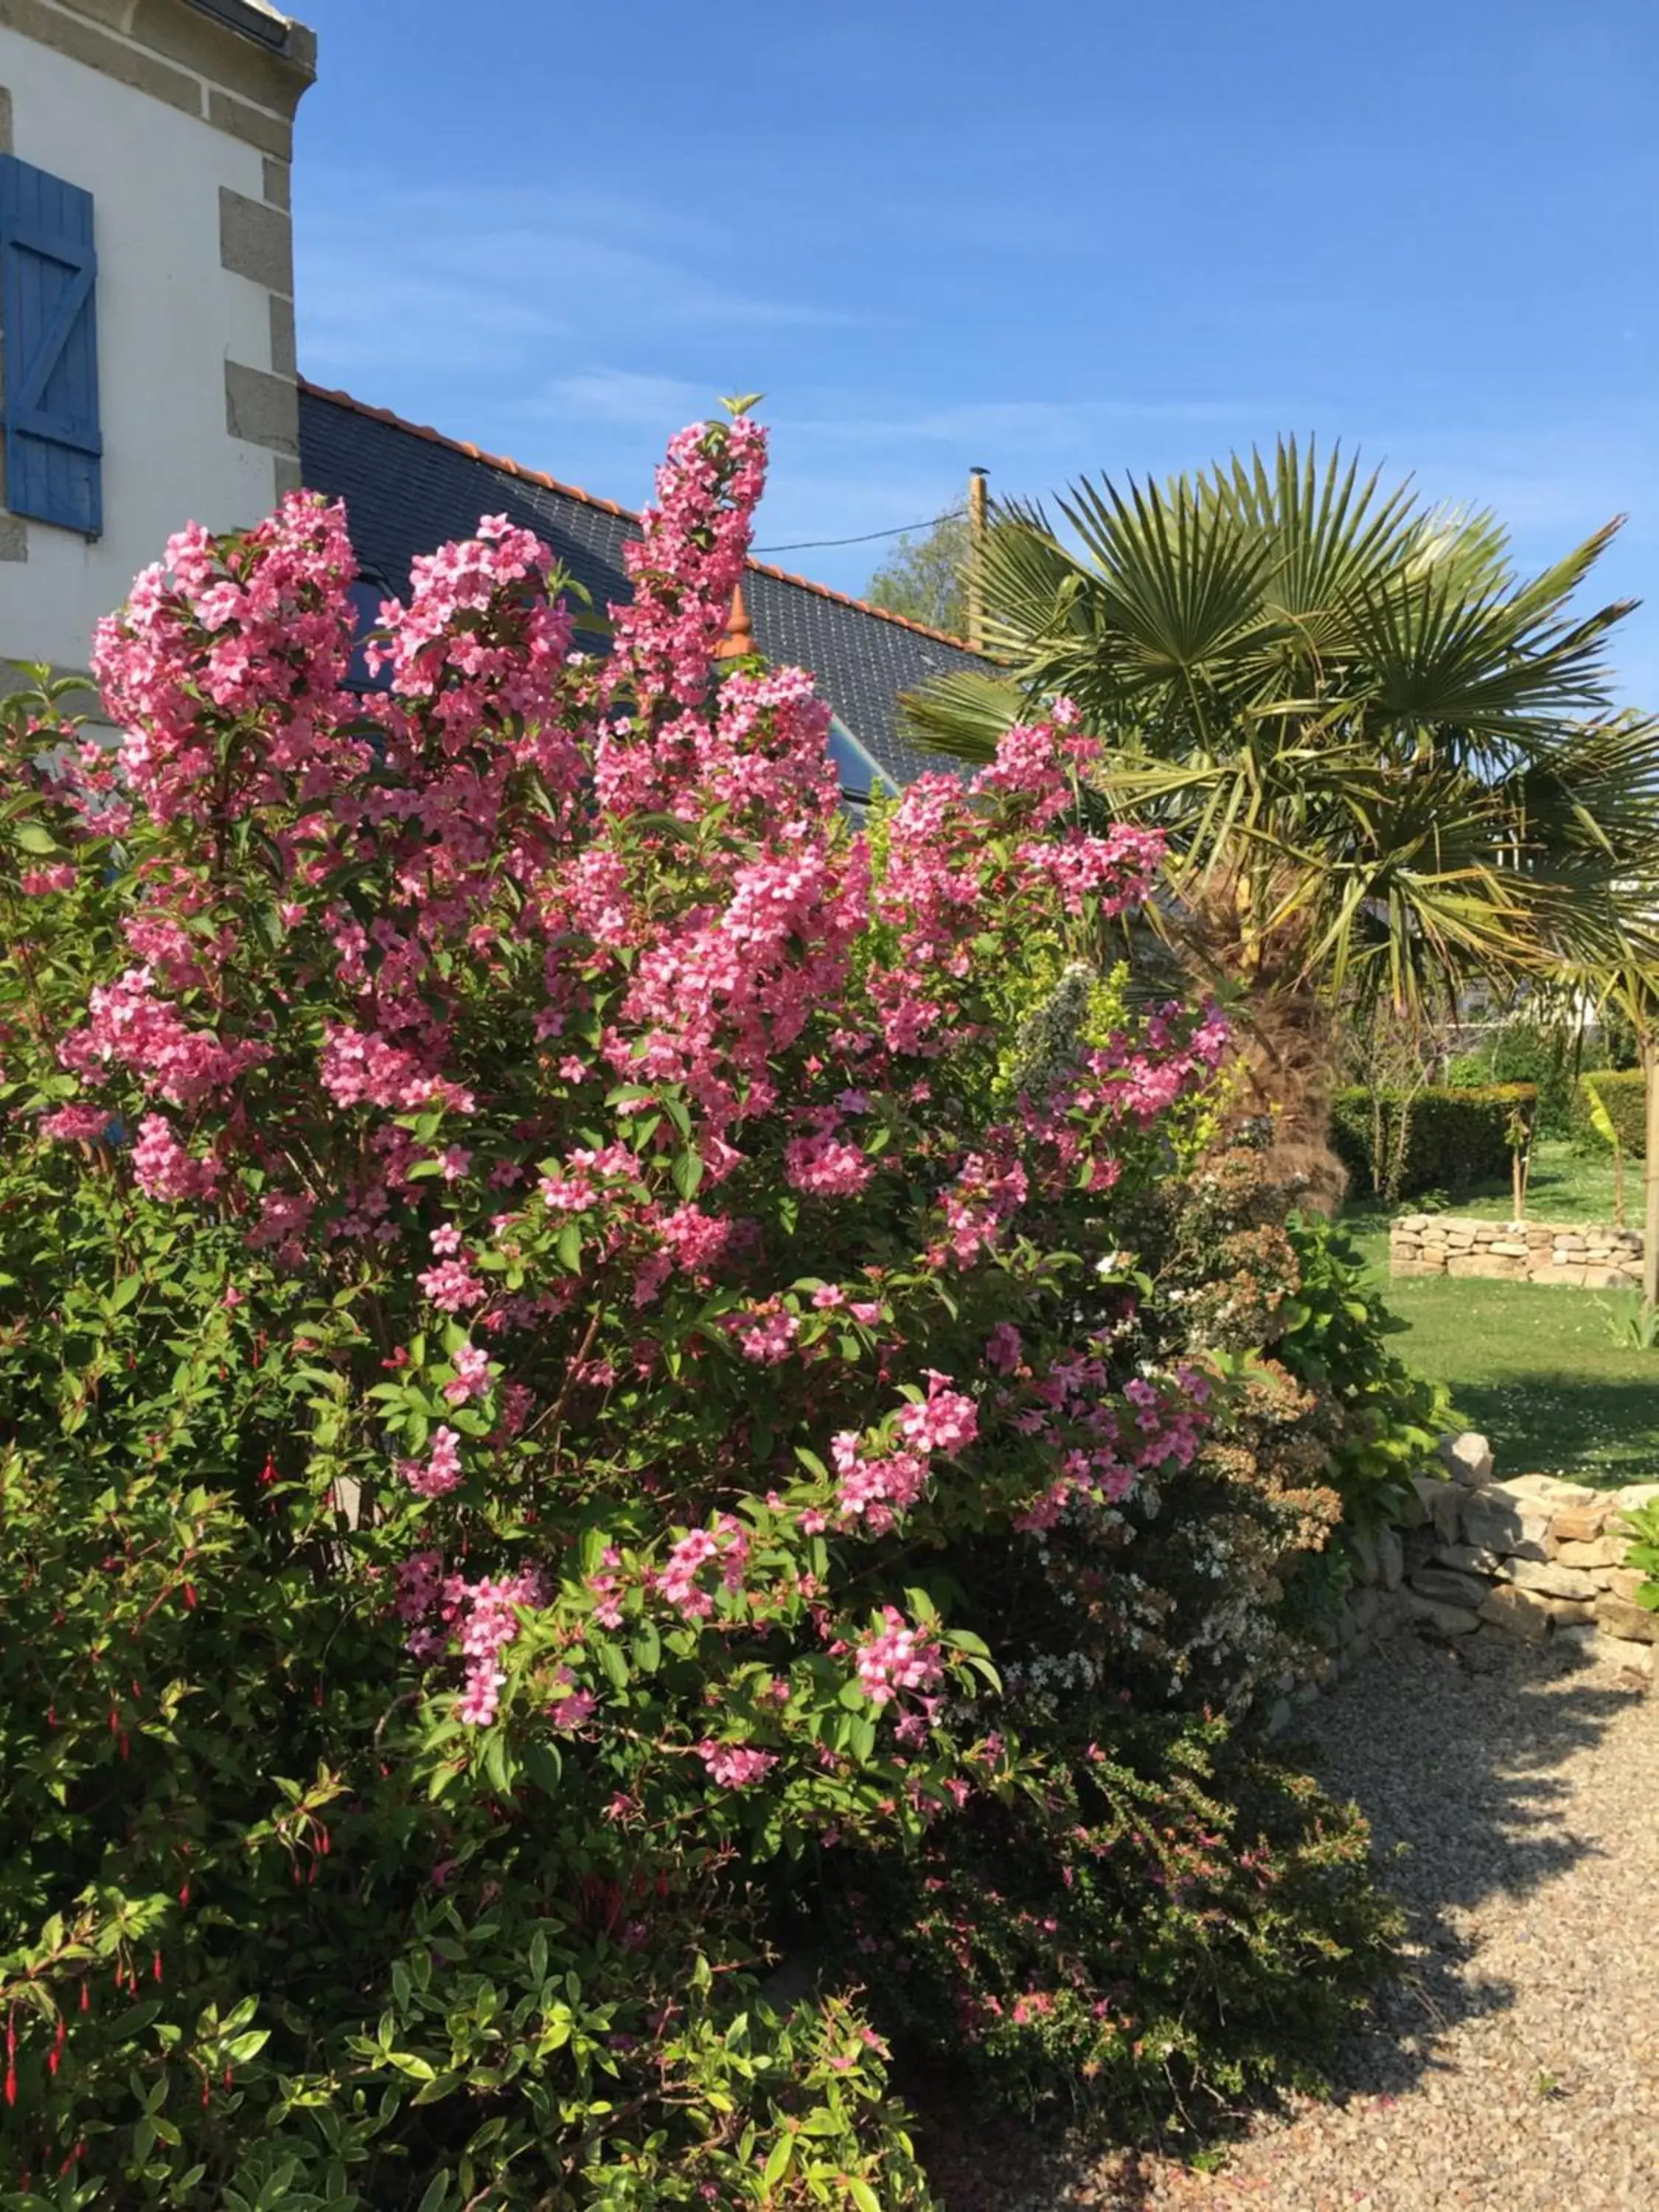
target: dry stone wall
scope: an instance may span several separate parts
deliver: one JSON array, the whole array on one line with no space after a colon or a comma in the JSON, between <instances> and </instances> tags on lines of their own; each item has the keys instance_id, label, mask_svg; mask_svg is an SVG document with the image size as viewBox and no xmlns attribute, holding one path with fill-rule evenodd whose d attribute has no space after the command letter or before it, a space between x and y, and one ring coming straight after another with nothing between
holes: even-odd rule
<instances>
[{"instance_id":1,"label":"dry stone wall","mask_svg":"<svg viewBox=\"0 0 1659 2212\"><path fill-rule=\"evenodd\" d=\"M1395 1277L1466 1276L1606 1289L1642 1286L1644 1237L1639 1231L1600 1224L1510 1224L1420 1212L1400 1216L1390 1226L1390 1272Z\"/></svg>"},{"instance_id":2,"label":"dry stone wall","mask_svg":"<svg viewBox=\"0 0 1659 2212\"><path fill-rule=\"evenodd\" d=\"M1414 1476L1400 1525L1347 1533L1356 1577L1340 1615L1328 1626L1326 1648L1306 1680L1283 1680L1269 1725L1276 1731L1288 1723L1292 1711L1347 1672L1354 1661L1402 1628L1415 1626L1451 1639L1492 1634L1550 1643L1653 1680L1659 1659L1659 1617L1636 1600L1644 1575L1626 1563L1632 1542L1624 1516L1659 1498L1659 1480L1607 1491L1535 1473L1498 1481L1486 1439L1469 1431L1442 1441L1437 1471Z\"/></svg>"}]
</instances>

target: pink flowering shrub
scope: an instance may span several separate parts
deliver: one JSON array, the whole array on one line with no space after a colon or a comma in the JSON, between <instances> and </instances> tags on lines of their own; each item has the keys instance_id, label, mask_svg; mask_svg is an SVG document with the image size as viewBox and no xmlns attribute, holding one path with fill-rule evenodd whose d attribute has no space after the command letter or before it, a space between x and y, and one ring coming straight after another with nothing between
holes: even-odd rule
<instances>
[{"instance_id":1,"label":"pink flowering shrub","mask_svg":"<svg viewBox=\"0 0 1659 2212\"><path fill-rule=\"evenodd\" d=\"M500 518L421 563L373 648L391 689L348 691L354 566L343 514L303 495L239 538L185 532L98 635L94 666L120 735L112 749L27 708L12 714L3 995L9 1505L33 1531L7 1563L21 1619L72 1644L50 1674L19 1649L8 1847L22 1873L0 1896L0 2000L17 2025L17 2083L0 2136L35 2172L144 2176L174 2204L257 2199L282 2157L340 2206L927 2202L880 2078L877 2032L833 1994L776 2015L756 1998L769 1862L917 1851L1039 1779L1046 1753L1009 1723L1005 1682L1076 1605L1103 1620L1118 1552L1229 1431L1233 1385L1160 1322L1115 1220L1188 1157L1227 1040L1212 1010L1126 1013L1104 971L1113 928L1153 884L1158 840L1095 820L1081 783L1092 742L1064 721L1018 729L974 784L928 775L862 833L841 816L823 706L803 674L714 661L763 474L764 434L743 416L673 441L606 659L579 655L547 550ZM111 1972L128 1999L146 1975L156 1991L118 2029L94 1990ZM737 2088L727 2030L753 2057Z\"/></svg>"}]
</instances>

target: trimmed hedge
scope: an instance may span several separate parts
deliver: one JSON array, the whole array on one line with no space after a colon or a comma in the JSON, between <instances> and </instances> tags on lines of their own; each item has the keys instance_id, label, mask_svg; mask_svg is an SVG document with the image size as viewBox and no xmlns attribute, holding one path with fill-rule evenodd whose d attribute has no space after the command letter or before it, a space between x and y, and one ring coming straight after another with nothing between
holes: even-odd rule
<instances>
[{"instance_id":1,"label":"trimmed hedge","mask_svg":"<svg viewBox=\"0 0 1659 2212\"><path fill-rule=\"evenodd\" d=\"M1577 1094L1579 1079L1607 1065L1605 1040L1596 1033L1583 1037L1570 1029L1540 1023L1509 1020L1487 1033L1477 1048L1459 1054L1445 1071L1445 1082L1455 1088L1482 1088L1516 1083L1536 1085L1539 1092L1534 1131L1540 1137L1570 1135L1583 1109Z\"/></svg>"},{"instance_id":2,"label":"trimmed hedge","mask_svg":"<svg viewBox=\"0 0 1659 2212\"><path fill-rule=\"evenodd\" d=\"M1530 1121L1537 1109L1537 1087L1529 1084L1505 1084L1479 1088L1425 1088L1407 1100L1395 1092L1382 1094L1388 1158L1393 1158L1401 1111L1408 1108L1410 1116L1404 1172L1394 1197L1401 1199L1435 1190L1455 1194L1486 1181L1504 1181L1510 1173L1510 1117L1517 1105ZM1361 1087L1339 1091L1332 1105L1332 1143L1350 1174L1353 1196L1382 1196L1370 1171L1375 1093Z\"/></svg>"},{"instance_id":3,"label":"trimmed hedge","mask_svg":"<svg viewBox=\"0 0 1659 2212\"><path fill-rule=\"evenodd\" d=\"M1594 1072L1581 1077L1578 1090L1585 1109L1579 1116L1582 1125L1594 1131L1587 1111L1589 1100L1598 1100L1610 1118L1627 1158L1645 1158L1645 1077L1643 1070L1638 1069Z\"/></svg>"}]
</instances>

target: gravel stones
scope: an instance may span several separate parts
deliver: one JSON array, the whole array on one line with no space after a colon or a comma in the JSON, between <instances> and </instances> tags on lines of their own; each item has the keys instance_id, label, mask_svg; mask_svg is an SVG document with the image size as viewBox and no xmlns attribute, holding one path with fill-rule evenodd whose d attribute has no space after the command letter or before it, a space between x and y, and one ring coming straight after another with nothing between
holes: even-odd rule
<instances>
[{"instance_id":1,"label":"gravel stones","mask_svg":"<svg viewBox=\"0 0 1659 2212\"><path fill-rule=\"evenodd\" d=\"M1297 1721L1311 1740L1311 1763L1337 1793L1355 1796L1370 1817L1387 1881L1407 1906L1412 1925L1404 1980L1381 2000L1374 2027L1337 2061L1342 2094L1329 2106L1297 2100L1284 2117L1259 2120L1211 2175L1146 2154L1069 2154L1058 2132L1013 2125L923 2147L950 2212L1652 2212L1659 2195L1659 1701L1627 1673L1587 1664L1577 1647L1600 1633L1571 1629L1539 1650L1500 1636L1443 1649L1407 1637L1358 1664L1344 1685Z\"/></svg>"}]
</instances>

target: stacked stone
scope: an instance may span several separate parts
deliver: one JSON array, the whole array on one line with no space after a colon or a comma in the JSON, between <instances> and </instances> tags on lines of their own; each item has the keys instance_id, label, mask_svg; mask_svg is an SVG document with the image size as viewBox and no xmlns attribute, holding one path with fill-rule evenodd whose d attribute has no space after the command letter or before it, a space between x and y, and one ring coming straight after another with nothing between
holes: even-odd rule
<instances>
[{"instance_id":1,"label":"stacked stone","mask_svg":"<svg viewBox=\"0 0 1659 2212\"><path fill-rule=\"evenodd\" d=\"M1461 1637L1489 1626L1540 1644L1548 1638L1577 1648L1595 1662L1619 1665L1652 1678L1659 1638L1659 1616L1636 1601L1644 1576L1626 1563L1632 1540L1623 1527L1624 1516L1659 1498L1659 1483L1638 1484L1609 1492L1540 1474L1494 1480L1492 1455L1483 1438L1467 1434L1442 1444L1445 1474L1414 1477L1407 1518L1405 1583L1413 1618L1448 1636Z\"/></svg>"},{"instance_id":2,"label":"stacked stone","mask_svg":"<svg viewBox=\"0 0 1659 2212\"><path fill-rule=\"evenodd\" d=\"M1443 1472L1414 1476L1401 1526L1345 1531L1356 1579L1339 1614L1317 1632L1322 1649L1305 1674L1282 1676L1268 1725L1273 1734L1289 1725L1294 1708L1308 1704L1348 1672L1353 1662L1405 1626L1417 1624L1451 1638L1492 1631L1573 1650L1593 1662L1622 1668L1653 1681L1659 1664L1659 1614L1637 1602L1645 1576L1626 1562L1632 1542L1623 1517L1659 1498L1659 1481L1607 1492L1537 1474L1498 1482L1487 1439L1467 1431L1442 1440L1438 1455Z\"/></svg>"},{"instance_id":3,"label":"stacked stone","mask_svg":"<svg viewBox=\"0 0 1659 2212\"><path fill-rule=\"evenodd\" d=\"M1406 1585L1406 1547L1401 1531L1386 1524L1373 1530L1347 1529L1345 1534L1355 1567L1355 1581L1334 1619L1316 1624L1313 1637L1322 1648L1304 1676L1289 1671L1279 1678L1268 1724L1270 1733L1278 1734L1289 1725L1294 1709L1309 1704L1349 1672L1355 1662L1415 1619L1418 1599Z\"/></svg>"},{"instance_id":4,"label":"stacked stone","mask_svg":"<svg viewBox=\"0 0 1659 2212\"><path fill-rule=\"evenodd\" d=\"M1641 1231L1599 1224L1510 1224L1421 1212L1402 1215L1390 1224L1390 1270L1395 1277L1443 1275L1519 1280L1602 1289L1641 1286L1644 1242Z\"/></svg>"}]
</instances>

